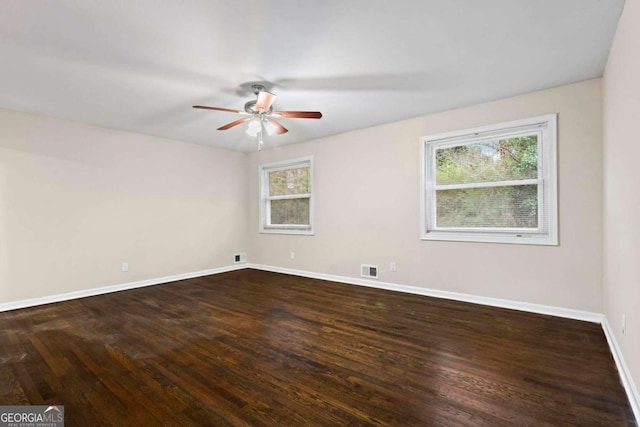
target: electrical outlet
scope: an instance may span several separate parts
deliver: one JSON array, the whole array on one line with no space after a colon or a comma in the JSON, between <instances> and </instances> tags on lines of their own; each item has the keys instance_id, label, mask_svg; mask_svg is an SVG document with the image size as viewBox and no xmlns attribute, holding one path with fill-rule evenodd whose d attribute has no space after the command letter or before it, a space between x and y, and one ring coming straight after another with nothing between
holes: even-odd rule
<instances>
[{"instance_id":1,"label":"electrical outlet","mask_svg":"<svg viewBox=\"0 0 640 427\"><path fill-rule=\"evenodd\" d=\"M247 254L245 253L236 253L238 254L234 254L234 263L243 263L247 261Z\"/></svg>"},{"instance_id":2,"label":"electrical outlet","mask_svg":"<svg viewBox=\"0 0 640 427\"><path fill-rule=\"evenodd\" d=\"M395 261L391 261L393 262L390 262L390 271L392 272L396 272L397 270L397 265Z\"/></svg>"},{"instance_id":3,"label":"electrical outlet","mask_svg":"<svg viewBox=\"0 0 640 427\"><path fill-rule=\"evenodd\" d=\"M622 329L621 327L622 335L625 336L626 336L626 314L623 314L622 319Z\"/></svg>"},{"instance_id":4,"label":"electrical outlet","mask_svg":"<svg viewBox=\"0 0 640 427\"><path fill-rule=\"evenodd\" d=\"M124 272L128 272L129 270L129 266L128 262L122 262L121 267L121 271Z\"/></svg>"},{"instance_id":5,"label":"electrical outlet","mask_svg":"<svg viewBox=\"0 0 640 427\"><path fill-rule=\"evenodd\" d=\"M291 251L293 252L290 252L290 259L293 260L295 259L295 252Z\"/></svg>"}]
</instances>

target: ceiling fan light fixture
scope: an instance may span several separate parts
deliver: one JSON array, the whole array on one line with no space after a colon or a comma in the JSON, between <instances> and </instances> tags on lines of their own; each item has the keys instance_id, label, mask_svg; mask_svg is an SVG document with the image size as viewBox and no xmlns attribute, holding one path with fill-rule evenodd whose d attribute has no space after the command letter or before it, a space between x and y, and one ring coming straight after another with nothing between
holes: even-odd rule
<instances>
[{"instance_id":1,"label":"ceiling fan light fixture","mask_svg":"<svg viewBox=\"0 0 640 427\"><path fill-rule=\"evenodd\" d=\"M255 118L251 120L250 120L247 128L246 131L247 134L253 137L256 137L261 130L262 126L260 119L256 118Z\"/></svg>"},{"instance_id":2,"label":"ceiling fan light fixture","mask_svg":"<svg viewBox=\"0 0 640 427\"><path fill-rule=\"evenodd\" d=\"M268 135L273 135L276 131L276 129L271 122L265 120L264 123L264 127Z\"/></svg>"}]
</instances>

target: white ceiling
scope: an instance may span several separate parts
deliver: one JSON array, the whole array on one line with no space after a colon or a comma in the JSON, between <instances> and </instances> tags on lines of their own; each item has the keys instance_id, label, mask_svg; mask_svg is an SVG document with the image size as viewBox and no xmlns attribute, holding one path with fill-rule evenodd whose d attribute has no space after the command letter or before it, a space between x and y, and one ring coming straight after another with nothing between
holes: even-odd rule
<instances>
[{"instance_id":1,"label":"white ceiling","mask_svg":"<svg viewBox=\"0 0 640 427\"><path fill-rule=\"evenodd\" d=\"M223 148L247 151L256 149L255 139L246 135L241 126L222 132L215 129L240 117L235 114L191 109L194 104L241 109L253 96L248 89L248 82L267 81L277 96L275 110L319 110L325 115L321 120L281 119L290 133L265 139L267 146L288 144L602 76L624 0L337 0L306 1L296 0L1 0L0 5L0 107Z\"/></svg>"}]
</instances>

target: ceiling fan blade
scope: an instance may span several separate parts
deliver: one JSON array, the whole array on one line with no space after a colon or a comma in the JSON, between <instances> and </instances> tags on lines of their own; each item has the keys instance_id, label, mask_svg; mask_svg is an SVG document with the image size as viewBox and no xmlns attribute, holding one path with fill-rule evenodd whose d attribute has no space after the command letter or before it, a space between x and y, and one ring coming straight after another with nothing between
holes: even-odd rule
<instances>
[{"instance_id":1,"label":"ceiling fan blade","mask_svg":"<svg viewBox=\"0 0 640 427\"><path fill-rule=\"evenodd\" d=\"M272 125L273 129L272 133L279 134L283 134L289 131L287 129L279 123L273 119L269 118L267 118L268 122Z\"/></svg>"},{"instance_id":2,"label":"ceiling fan blade","mask_svg":"<svg viewBox=\"0 0 640 427\"><path fill-rule=\"evenodd\" d=\"M267 112L270 108L276 97L277 96L269 92L263 90L259 92L257 100L255 107L257 111L262 111Z\"/></svg>"},{"instance_id":3,"label":"ceiling fan blade","mask_svg":"<svg viewBox=\"0 0 640 427\"><path fill-rule=\"evenodd\" d=\"M273 117L292 118L305 118L318 119L322 118L322 112L298 111L277 111L273 113Z\"/></svg>"},{"instance_id":4,"label":"ceiling fan blade","mask_svg":"<svg viewBox=\"0 0 640 427\"><path fill-rule=\"evenodd\" d=\"M247 118L243 118L227 124L218 128L217 130L226 130L230 128L241 124L250 119Z\"/></svg>"},{"instance_id":5,"label":"ceiling fan blade","mask_svg":"<svg viewBox=\"0 0 640 427\"><path fill-rule=\"evenodd\" d=\"M241 113L239 110L231 109L216 107L203 106L199 105L196 105L192 107L196 109L203 109L219 111L223 111L235 113Z\"/></svg>"}]
</instances>

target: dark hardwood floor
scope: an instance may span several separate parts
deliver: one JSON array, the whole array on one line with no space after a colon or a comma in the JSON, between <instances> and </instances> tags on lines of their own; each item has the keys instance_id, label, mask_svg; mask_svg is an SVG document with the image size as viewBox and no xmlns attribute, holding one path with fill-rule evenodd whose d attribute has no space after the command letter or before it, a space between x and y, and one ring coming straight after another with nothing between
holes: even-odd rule
<instances>
[{"instance_id":1,"label":"dark hardwood floor","mask_svg":"<svg viewBox=\"0 0 640 427\"><path fill-rule=\"evenodd\" d=\"M636 425L600 325L527 313L252 270L234 272L15 311L0 313L0 404L63 404L67 426L131 425L288 426L396 425L401 426L613 426Z\"/></svg>"}]
</instances>

